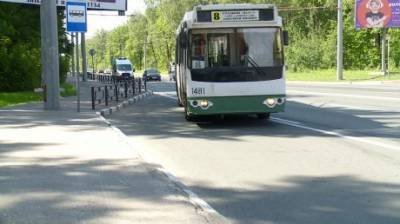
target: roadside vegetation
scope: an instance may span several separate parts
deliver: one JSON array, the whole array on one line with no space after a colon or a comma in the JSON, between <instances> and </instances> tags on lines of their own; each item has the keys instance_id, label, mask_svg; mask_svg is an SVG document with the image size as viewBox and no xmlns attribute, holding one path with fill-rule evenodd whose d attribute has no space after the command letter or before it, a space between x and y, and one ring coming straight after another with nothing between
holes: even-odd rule
<instances>
[{"instance_id":1,"label":"roadside vegetation","mask_svg":"<svg viewBox=\"0 0 400 224\"><path fill-rule=\"evenodd\" d=\"M97 53L95 59L96 69L108 68L112 57L127 56L133 62L138 70L143 70L144 62L144 48L146 44L147 54L147 67L156 67L161 70L167 70L170 61L174 61L175 55L175 32L185 12L193 9L194 5L216 3L272 3L277 5L284 19L285 27L290 33L290 45L286 50L286 61L290 75L290 79L331 81L333 71L336 65L336 43L337 1L325 0L162 0L145 0L147 8L144 14L138 13L132 15L128 23L111 31L100 31L88 42L89 48L95 49ZM344 65L346 70L345 79L356 80L368 80L372 78L368 75L370 71L379 71L380 59L380 29L373 29L356 31L354 25L354 0L344 0ZM391 42L390 67L400 68L400 29L390 29L389 34ZM303 74L314 74L309 76Z\"/></svg>"},{"instance_id":2,"label":"roadside vegetation","mask_svg":"<svg viewBox=\"0 0 400 224\"><path fill-rule=\"evenodd\" d=\"M40 7L31 5L0 2L0 89L0 93L13 92L31 92L36 88L40 87L41 83L41 44L40 21ZM59 9L58 14L59 29L60 77L61 82L64 83L69 66L70 59L69 54L73 48L68 42L67 35L63 27L64 13L64 9Z\"/></svg>"},{"instance_id":3,"label":"roadside vegetation","mask_svg":"<svg viewBox=\"0 0 400 224\"><path fill-rule=\"evenodd\" d=\"M36 93L32 91L26 91L22 92L18 92L0 93L0 108L12 106L20 104L35 102L41 101L43 100L42 93ZM60 95L64 97L76 96L76 90L75 86L69 83L64 83L60 87L65 91L62 91Z\"/></svg>"},{"instance_id":4,"label":"roadside vegetation","mask_svg":"<svg viewBox=\"0 0 400 224\"><path fill-rule=\"evenodd\" d=\"M39 94L32 92L18 92L16 93L0 93L0 108L3 107L11 106L23 103L33 102L42 100L42 96Z\"/></svg>"},{"instance_id":5,"label":"roadside vegetation","mask_svg":"<svg viewBox=\"0 0 400 224\"><path fill-rule=\"evenodd\" d=\"M322 82L337 81L336 70L332 69L323 69L321 70L308 70L295 72L291 71L288 71L286 76L287 80L292 81L320 81ZM380 72L374 71L353 70L349 71L344 71L344 81L346 82L350 81L354 82L359 81L381 81L400 80L400 72L398 71L392 72L386 76L382 76Z\"/></svg>"}]
</instances>

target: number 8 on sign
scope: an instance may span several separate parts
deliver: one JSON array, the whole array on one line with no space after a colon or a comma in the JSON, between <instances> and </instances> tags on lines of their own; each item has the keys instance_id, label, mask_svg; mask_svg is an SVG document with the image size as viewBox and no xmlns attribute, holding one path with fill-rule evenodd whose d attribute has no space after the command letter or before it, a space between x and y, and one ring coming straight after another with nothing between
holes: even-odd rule
<instances>
[{"instance_id":1,"label":"number 8 on sign","mask_svg":"<svg viewBox=\"0 0 400 224\"><path fill-rule=\"evenodd\" d=\"M220 21L221 19L221 17L220 12L213 12L212 15L212 21Z\"/></svg>"}]
</instances>

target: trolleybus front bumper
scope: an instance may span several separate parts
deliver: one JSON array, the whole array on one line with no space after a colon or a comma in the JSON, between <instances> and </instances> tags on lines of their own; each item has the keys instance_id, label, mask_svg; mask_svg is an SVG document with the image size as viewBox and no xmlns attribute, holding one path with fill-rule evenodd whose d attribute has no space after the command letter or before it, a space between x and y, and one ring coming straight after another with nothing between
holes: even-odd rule
<instances>
[{"instance_id":1,"label":"trolleybus front bumper","mask_svg":"<svg viewBox=\"0 0 400 224\"><path fill-rule=\"evenodd\" d=\"M187 107L187 112L191 115L208 115L231 114L248 114L269 113L273 113L284 112L285 108L286 100L286 95L274 95L268 96L241 96L207 97L198 97L188 98Z\"/></svg>"}]
</instances>

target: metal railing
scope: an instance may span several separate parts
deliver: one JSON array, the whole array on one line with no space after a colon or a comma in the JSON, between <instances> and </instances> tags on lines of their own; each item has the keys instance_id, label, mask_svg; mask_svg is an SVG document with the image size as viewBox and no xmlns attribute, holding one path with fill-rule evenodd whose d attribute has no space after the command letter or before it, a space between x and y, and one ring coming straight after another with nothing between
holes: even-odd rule
<instances>
[{"instance_id":1,"label":"metal railing","mask_svg":"<svg viewBox=\"0 0 400 224\"><path fill-rule=\"evenodd\" d=\"M99 81L107 83L107 85L101 86L95 86L91 87L91 92L92 110L96 110L96 106L104 104L106 107L110 105L114 102L119 102L133 97L147 91L147 87L146 82L139 78L135 79L121 81L108 83L109 81L108 79L104 79L100 78Z\"/></svg>"}]
</instances>

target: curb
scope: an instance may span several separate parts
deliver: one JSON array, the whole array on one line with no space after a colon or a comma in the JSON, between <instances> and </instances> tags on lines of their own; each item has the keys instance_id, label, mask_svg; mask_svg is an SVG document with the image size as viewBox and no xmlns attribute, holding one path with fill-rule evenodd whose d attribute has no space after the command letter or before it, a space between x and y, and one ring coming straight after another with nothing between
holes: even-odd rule
<instances>
[{"instance_id":1,"label":"curb","mask_svg":"<svg viewBox=\"0 0 400 224\"><path fill-rule=\"evenodd\" d=\"M119 111L126 107L127 107L136 103L140 101L146 97L155 94L151 91L146 91L148 92L142 93L130 99L125 100L116 106L114 106L104 109L101 110L97 113L104 117L106 116L110 116L110 115Z\"/></svg>"}]
</instances>

